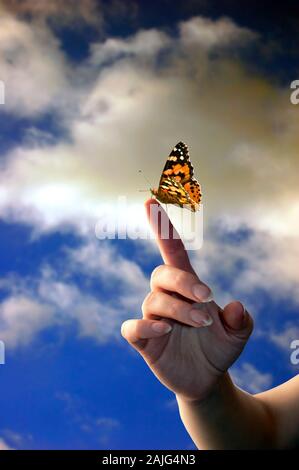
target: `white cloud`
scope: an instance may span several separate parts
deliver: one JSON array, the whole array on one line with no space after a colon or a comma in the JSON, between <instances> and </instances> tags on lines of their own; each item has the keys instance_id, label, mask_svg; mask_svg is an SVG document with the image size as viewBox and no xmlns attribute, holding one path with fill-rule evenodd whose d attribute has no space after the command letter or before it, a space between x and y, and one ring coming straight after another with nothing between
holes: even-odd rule
<instances>
[{"instance_id":1,"label":"white cloud","mask_svg":"<svg viewBox=\"0 0 299 470\"><path fill-rule=\"evenodd\" d=\"M85 403L79 396L64 391L56 393L56 399L60 400L64 403L66 412L73 426L79 426L81 431L97 436L102 445L108 444L113 436L119 429L121 425L120 421L110 416L98 416L90 415Z\"/></svg>"},{"instance_id":2,"label":"white cloud","mask_svg":"<svg viewBox=\"0 0 299 470\"><path fill-rule=\"evenodd\" d=\"M0 333L1 339L7 346L26 345L32 340L34 336L47 326L51 325L53 313L49 305L44 305L29 296L21 295L12 295L3 301L0 305L0 322L1 320Z\"/></svg>"},{"instance_id":3,"label":"white cloud","mask_svg":"<svg viewBox=\"0 0 299 470\"><path fill-rule=\"evenodd\" d=\"M36 232L72 229L89 237L97 218L103 215L104 204L115 200L118 195L126 195L130 202L140 202L135 214L125 213L129 222L146 223L141 219L143 194L137 192L145 185L138 173L139 168L157 184L164 161L172 145L182 139L189 143L196 174L203 185L206 227L212 226L217 221L233 231L246 226L253 232L252 237L237 246L210 235L199 255L202 260L199 272L217 286L217 273L235 275L230 292L219 292L225 302L234 293L246 296L261 286L277 298L289 297L298 302L298 235L297 225L299 205L297 193L298 157L297 111L289 103L289 90L282 90L265 78L248 72L235 53L241 44L243 48L257 38L256 34L226 19L215 21L199 17L179 24L179 36L174 37L156 29L141 31L125 39L109 38L92 46L90 55L79 68L68 64L53 33L37 24L29 24L6 15L2 19L0 33L3 69L16 89L8 109L18 114L32 115L50 109L58 103L59 116L69 128L71 140L56 143L32 131L25 145L17 146L5 156L0 175L0 214L3 219L31 224ZM55 277L48 279L57 297L71 298L69 305L76 299L77 306L72 315L81 321L81 331L89 332L102 326L97 314L98 304L92 297L81 297L75 286L61 285ZM110 278L117 282L122 277L105 259L112 256L107 245L100 253L93 254L93 245L88 245L71 260L82 272L87 258L89 268L93 273L101 266L95 261L98 256ZM119 260L117 265L133 290L137 289L138 297L144 289L144 277L138 292L139 267L126 260ZM108 314L111 332L115 324L115 305L105 305L100 308ZM131 294L121 299L123 308L136 308ZM84 302L88 303L92 315L83 321ZM216 47L218 53L212 60L208 52ZM238 269L240 262L245 266L240 273ZM23 60L28 60L28 68L23 67ZM76 87L70 76L76 76Z\"/></svg>"},{"instance_id":4,"label":"white cloud","mask_svg":"<svg viewBox=\"0 0 299 470\"><path fill-rule=\"evenodd\" d=\"M8 14L2 14L0 18L0 78L5 84L5 111L22 116L33 116L46 110L54 109L64 101L67 94L68 78L67 62L63 54L60 50L59 40L45 26L38 23L29 24L24 21L19 20Z\"/></svg>"},{"instance_id":5,"label":"white cloud","mask_svg":"<svg viewBox=\"0 0 299 470\"><path fill-rule=\"evenodd\" d=\"M4 440L0 437L0 450L13 450Z\"/></svg>"},{"instance_id":6,"label":"white cloud","mask_svg":"<svg viewBox=\"0 0 299 470\"><path fill-rule=\"evenodd\" d=\"M103 242L90 242L77 249L68 251L70 258L70 262L73 263L72 269L83 273L88 276L98 278L102 286L108 285L112 283L116 285L124 291L128 297L123 299L124 303L128 305L129 296L135 294L139 297L138 293L144 293L148 285L148 281L145 277L139 265L135 262L119 254L116 249L107 243Z\"/></svg>"},{"instance_id":7,"label":"white cloud","mask_svg":"<svg viewBox=\"0 0 299 470\"><path fill-rule=\"evenodd\" d=\"M125 39L109 38L104 43L96 43L91 45L91 55L90 60L93 65L111 64L111 61L122 58L126 56L134 56L143 57L144 59L148 59L154 56L169 45L171 44L171 41L167 35L155 29L148 30L143 30L138 32L132 36Z\"/></svg>"},{"instance_id":8,"label":"white cloud","mask_svg":"<svg viewBox=\"0 0 299 470\"><path fill-rule=\"evenodd\" d=\"M238 26L229 18L224 17L217 20L211 20L201 17L195 17L180 24L180 31L183 44L188 45L198 45L206 49L212 49L219 46L221 48L229 46L234 46L238 47L246 45L250 42L258 37L257 33L254 32L247 28Z\"/></svg>"},{"instance_id":9,"label":"white cloud","mask_svg":"<svg viewBox=\"0 0 299 470\"><path fill-rule=\"evenodd\" d=\"M79 336L92 338L100 342L104 342L110 339L118 339L120 335L120 326L125 319L140 315L142 301L148 290L148 281L138 265L122 256L110 247L102 246L100 241L97 245L90 243L76 250L69 250L65 258L64 269L55 271L53 267L44 266L37 277L25 279L14 277L2 281L1 286L6 293L6 297L0 305L0 337L10 349L29 344L42 331L52 326L63 327L73 323L77 326ZM86 279L98 285L101 294L96 296L88 292L85 286L77 286L71 277L79 272L84 273ZM107 289L113 289L113 293L107 297L105 293Z\"/></svg>"},{"instance_id":10,"label":"white cloud","mask_svg":"<svg viewBox=\"0 0 299 470\"><path fill-rule=\"evenodd\" d=\"M246 303L246 307L254 315L260 311L260 297L255 293L263 291L274 301L286 301L291 305L299 305L299 292L298 265L299 253L297 237L291 236L284 236L264 231L253 230L245 225L234 226L232 231L222 223L220 218L207 233L202 249L197 253L192 253L193 263L201 278L211 285L215 292L215 297L220 304L224 305L237 296L242 301ZM239 235L235 232L238 228L250 231L240 241L236 241ZM223 279L229 279L229 287L221 285Z\"/></svg>"},{"instance_id":11,"label":"white cloud","mask_svg":"<svg viewBox=\"0 0 299 470\"><path fill-rule=\"evenodd\" d=\"M289 353L291 352L290 346L293 340L299 340L299 327L295 324L293 324L287 323L282 329L278 331L274 331L270 332L269 337L270 340L277 346L285 351Z\"/></svg>"},{"instance_id":12,"label":"white cloud","mask_svg":"<svg viewBox=\"0 0 299 470\"><path fill-rule=\"evenodd\" d=\"M41 229L58 226L73 221L76 228L80 229L101 213L101 203L111 199L120 194L125 194L135 200L141 200L138 190L143 183L137 169L142 167L148 178L158 180L161 167L171 145L182 138L189 142L195 167L201 169L200 176L211 216L226 213L228 220L235 220L239 226L245 220L255 228L267 227L272 230L293 225L297 214L294 197L297 188L293 170L297 167L295 151L297 138L294 113L289 110L287 95L263 78L247 74L236 58L226 56L211 60L199 42L195 49L187 44L182 31L189 28L198 32L216 31L234 45L234 39L245 32L229 20L212 21L204 18L195 18L181 24L181 36L173 38L158 30L141 31L125 39L108 38L105 42L92 45L91 57L80 68L72 69L67 66L56 40L45 30L45 40L39 41L39 30L22 22L16 23L14 29L23 40L28 52L33 50L32 57L37 57L36 63L53 69L54 83L58 83L63 99L60 108L66 110L71 140L54 145L33 134L25 146L16 148L7 155L1 178L0 209L2 217L26 221ZM21 67L37 96L41 93L42 101L37 103L37 109L43 109L57 100L45 77L36 82L39 73L30 74ZM18 105L16 112L36 112L34 100L22 105L27 93L23 94L17 68L11 70L22 96L15 94ZM70 75L76 76L80 87L71 87L68 93L61 84ZM15 33L3 34L8 44L13 44ZM224 200L218 193L226 180ZM161 49L166 54L160 65L158 60ZM105 68L95 65L107 61ZM284 183L286 179L290 182L287 191ZM271 167L271 181L267 176Z\"/></svg>"},{"instance_id":13,"label":"white cloud","mask_svg":"<svg viewBox=\"0 0 299 470\"><path fill-rule=\"evenodd\" d=\"M230 371L233 378L236 383L240 388L244 389L249 392L255 394L266 390L270 388L272 384L273 379L271 373L264 373L255 368L252 364L245 362L241 366L233 367Z\"/></svg>"},{"instance_id":14,"label":"white cloud","mask_svg":"<svg viewBox=\"0 0 299 470\"><path fill-rule=\"evenodd\" d=\"M20 450L25 447L26 443L32 442L33 438L31 434L27 434L23 435L10 429L6 428L2 430L2 435L3 433L5 443L9 442L9 449L14 450L14 449L18 449Z\"/></svg>"}]
</instances>

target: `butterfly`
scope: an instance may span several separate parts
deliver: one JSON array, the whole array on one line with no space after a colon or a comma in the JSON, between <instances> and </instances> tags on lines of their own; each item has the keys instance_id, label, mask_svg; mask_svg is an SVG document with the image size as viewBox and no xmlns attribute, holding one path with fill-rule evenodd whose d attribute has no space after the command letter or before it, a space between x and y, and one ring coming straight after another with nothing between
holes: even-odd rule
<instances>
[{"instance_id":1,"label":"butterfly","mask_svg":"<svg viewBox=\"0 0 299 470\"><path fill-rule=\"evenodd\" d=\"M193 175L194 175L194 170L190 160L188 146L183 142L179 142L172 150L167 160L161 176L158 189L151 189L151 192L154 197L162 203L169 204L173 204L187 208L194 212L198 210L202 197L201 187L200 185Z\"/></svg>"}]
</instances>

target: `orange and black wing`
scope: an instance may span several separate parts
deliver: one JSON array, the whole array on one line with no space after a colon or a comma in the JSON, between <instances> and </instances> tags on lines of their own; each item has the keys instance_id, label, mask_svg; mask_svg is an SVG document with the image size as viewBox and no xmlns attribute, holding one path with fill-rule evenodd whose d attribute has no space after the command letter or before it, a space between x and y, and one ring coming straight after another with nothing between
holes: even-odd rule
<instances>
[{"instance_id":1,"label":"orange and black wing","mask_svg":"<svg viewBox=\"0 0 299 470\"><path fill-rule=\"evenodd\" d=\"M194 170L190 160L188 146L183 142L179 142L172 150L169 155L162 173L161 180L165 177L171 177L183 184L185 181L189 181L193 176Z\"/></svg>"},{"instance_id":2,"label":"orange and black wing","mask_svg":"<svg viewBox=\"0 0 299 470\"><path fill-rule=\"evenodd\" d=\"M188 146L183 142L179 142L172 150L169 155L162 173L159 186L161 187L166 180L170 179L174 180L182 185L182 186L188 194L191 200L198 204L200 203L202 198L201 187L197 181L194 176L194 171L193 166L190 160L189 151Z\"/></svg>"}]
</instances>

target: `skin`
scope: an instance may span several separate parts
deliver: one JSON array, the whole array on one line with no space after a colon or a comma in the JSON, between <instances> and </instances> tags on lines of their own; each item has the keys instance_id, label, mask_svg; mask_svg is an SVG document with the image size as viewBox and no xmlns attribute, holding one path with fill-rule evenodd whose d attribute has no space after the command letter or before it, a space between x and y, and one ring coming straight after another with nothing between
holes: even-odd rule
<instances>
[{"instance_id":1,"label":"skin","mask_svg":"<svg viewBox=\"0 0 299 470\"><path fill-rule=\"evenodd\" d=\"M198 278L192 267L182 242L177 236L170 222L170 238L165 240L160 237L160 228L150 216L150 204L159 204L155 199L150 199L145 204L150 223L155 234L164 264L154 270L151 277L150 290L142 305L143 319L132 319L123 323L121 331L123 336L141 355L160 382L175 394L181 418L186 428L197 447L201 449L253 449L294 447L299 440L299 409L298 404L299 376L276 388L257 395L248 394L235 386L230 377L228 370L240 355L253 329L253 320L240 302L234 300L222 310L211 298L211 289Z\"/></svg>"}]
</instances>

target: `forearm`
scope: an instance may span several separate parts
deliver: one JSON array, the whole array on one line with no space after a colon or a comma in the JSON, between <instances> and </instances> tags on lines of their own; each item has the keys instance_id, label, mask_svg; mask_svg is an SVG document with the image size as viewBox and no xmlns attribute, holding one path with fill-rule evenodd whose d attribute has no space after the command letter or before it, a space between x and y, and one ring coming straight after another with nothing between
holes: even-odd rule
<instances>
[{"instance_id":1,"label":"forearm","mask_svg":"<svg viewBox=\"0 0 299 470\"><path fill-rule=\"evenodd\" d=\"M189 434L196 445L200 449L254 449L271 448L275 447L275 428L272 416L267 406L258 398L247 393L237 388L231 380L228 374L225 374L213 391L205 400L199 402L186 400L178 396L177 399L182 420Z\"/></svg>"}]
</instances>

